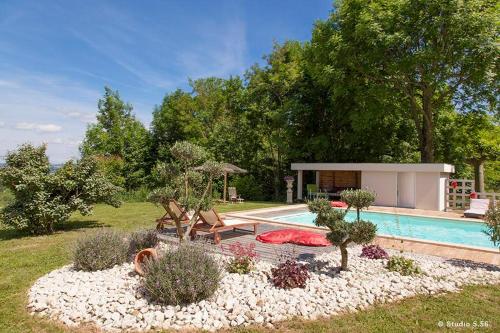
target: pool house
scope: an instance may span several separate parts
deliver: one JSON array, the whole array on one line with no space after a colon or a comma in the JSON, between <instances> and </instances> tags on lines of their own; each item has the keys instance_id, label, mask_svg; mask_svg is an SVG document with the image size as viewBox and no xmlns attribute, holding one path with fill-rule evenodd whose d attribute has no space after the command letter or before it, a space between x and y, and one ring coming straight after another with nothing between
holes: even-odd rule
<instances>
[{"instance_id":1,"label":"pool house","mask_svg":"<svg viewBox=\"0 0 500 333\"><path fill-rule=\"evenodd\" d=\"M323 196L334 199L339 197L341 191L349 188L370 190L376 193L375 205L382 206L412 208L441 211L445 210L445 199L446 183L449 178L450 174L454 173L454 166L449 164L431 163L402 164L396 163L291 163L291 170L297 171L297 200L302 200L306 197Z\"/></svg>"}]
</instances>

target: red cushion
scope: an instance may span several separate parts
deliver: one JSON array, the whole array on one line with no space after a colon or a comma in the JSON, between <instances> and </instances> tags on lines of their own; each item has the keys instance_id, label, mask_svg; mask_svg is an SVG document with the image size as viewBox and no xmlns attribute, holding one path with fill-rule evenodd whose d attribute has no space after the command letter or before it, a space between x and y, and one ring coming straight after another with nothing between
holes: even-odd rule
<instances>
[{"instance_id":1,"label":"red cushion","mask_svg":"<svg viewBox=\"0 0 500 333\"><path fill-rule=\"evenodd\" d=\"M331 201L330 203L331 207L342 208L347 208L348 206L345 202L341 201Z\"/></svg>"},{"instance_id":2,"label":"red cushion","mask_svg":"<svg viewBox=\"0 0 500 333\"><path fill-rule=\"evenodd\" d=\"M279 230L271 231L260 234L255 239L264 243L279 244L290 243L299 245L310 246L327 246L331 245L325 237L324 235L316 233L303 230L295 229L283 229Z\"/></svg>"}]
</instances>

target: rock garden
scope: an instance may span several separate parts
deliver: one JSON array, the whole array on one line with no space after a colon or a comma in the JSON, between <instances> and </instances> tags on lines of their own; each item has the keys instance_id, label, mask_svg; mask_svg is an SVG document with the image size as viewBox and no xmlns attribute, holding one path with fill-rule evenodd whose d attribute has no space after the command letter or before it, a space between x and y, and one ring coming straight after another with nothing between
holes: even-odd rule
<instances>
[{"instance_id":1,"label":"rock garden","mask_svg":"<svg viewBox=\"0 0 500 333\"><path fill-rule=\"evenodd\" d=\"M341 270L341 253L336 247L330 252L300 262L290 253L284 252L282 260L278 264L259 260L253 243L244 245L237 243L222 249L206 243L192 242L182 245L161 243L154 231L140 231L126 237L109 231L101 231L80 240L74 247L74 263L51 272L37 280L29 292L28 308L35 315L51 318L70 326L90 324L109 331L132 330L198 328L212 331L225 327L257 324L272 328L277 322L293 317L309 319L363 310L373 305L396 301L419 294L432 294L457 291L465 284L500 284L500 271L498 267L475 265L466 262L448 261L443 258L385 250L375 245L349 247L349 270ZM144 276L138 274L132 261L135 254L145 248L156 248L157 257L146 257L141 266Z\"/></svg>"}]
</instances>

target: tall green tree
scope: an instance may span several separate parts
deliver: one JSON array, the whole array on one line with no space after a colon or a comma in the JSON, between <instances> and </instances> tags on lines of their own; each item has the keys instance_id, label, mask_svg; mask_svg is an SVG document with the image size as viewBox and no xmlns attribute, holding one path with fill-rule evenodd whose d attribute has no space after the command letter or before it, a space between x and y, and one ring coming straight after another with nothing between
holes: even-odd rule
<instances>
[{"instance_id":1,"label":"tall green tree","mask_svg":"<svg viewBox=\"0 0 500 333\"><path fill-rule=\"evenodd\" d=\"M409 117L413 120L418 137L421 162L434 162L436 118L447 103L453 101L457 109L473 100L490 98L495 86L498 82L498 45L497 10L495 1L474 0L470 1L410 0L344 0L336 8L327 22L329 36L325 39L330 45L330 57L341 60L349 69L349 74L380 86L382 99L390 92L405 102ZM317 29L326 28L323 23ZM330 70L335 71L336 67L332 66Z\"/></svg>"},{"instance_id":2,"label":"tall green tree","mask_svg":"<svg viewBox=\"0 0 500 333\"><path fill-rule=\"evenodd\" d=\"M122 175L125 179L125 188L132 189L137 187L142 184L146 175L146 159L148 150L149 138L149 133L141 122L135 118L132 112L132 106L122 101L117 91L113 91L110 87L105 87L104 95L98 102L98 106L97 123L89 125L86 132L85 138L80 148L83 156L100 155L120 157L124 162L124 166L122 171Z\"/></svg>"},{"instance_id":3,"label":"tall green tree","mask_svg":"<svg viewBox=\"0 0 500 333\"><path fill-rule=\"evenodd\" d=\"M492 118L483 112L470 112L459 116L457 123L457 131L461 134L457 143L460 151L462 152L462 158L473 167L475 183L475 191L480 192L485 192L484 164L488 161L497 161L500 156L500 126L494 123Z\"/></svg>"}]
</instances>

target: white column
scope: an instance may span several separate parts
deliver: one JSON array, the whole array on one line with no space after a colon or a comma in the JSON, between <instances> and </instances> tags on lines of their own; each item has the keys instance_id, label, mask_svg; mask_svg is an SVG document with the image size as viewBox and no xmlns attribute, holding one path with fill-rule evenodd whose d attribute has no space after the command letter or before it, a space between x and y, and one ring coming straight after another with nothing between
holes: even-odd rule
<instances>
[{"instance_id":1,"label":"white column","mask_svg":"<svg viewBox=\"0 0 500 333\"><path fill-rule=\"evenodd\" d=\"M319 192L320 182L320 171L316 171L315 173L316 179L316 185Z\"/></svg>"},{"instance_id":2,"label":"white column","mask_svg":"<svg viewBox=\"0 0 500 333\"><path fill-rule=\"evenodd\" d=\"M303 184L303 170L298 170L297 188L297 198L298 200L302 200Z\"/></svg>"}]
</instances>

